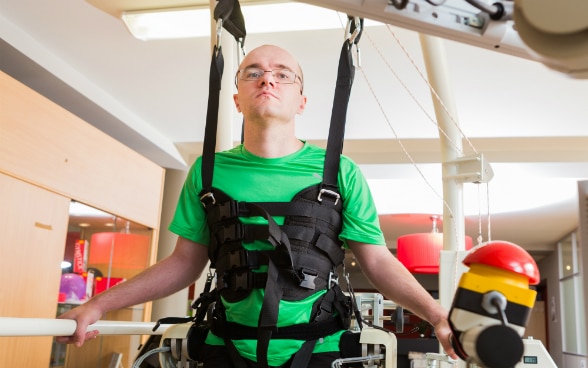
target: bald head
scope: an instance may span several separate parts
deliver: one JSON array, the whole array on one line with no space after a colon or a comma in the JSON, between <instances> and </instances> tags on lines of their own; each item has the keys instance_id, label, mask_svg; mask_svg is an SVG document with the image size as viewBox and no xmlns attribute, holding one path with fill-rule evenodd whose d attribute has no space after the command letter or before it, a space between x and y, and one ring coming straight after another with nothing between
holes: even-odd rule
<instances>
[{"instance_id":1,"label":"bald head","mask_svg":"<svg viewBox=\"0 0 588 368\"><path fill-rule=\"evenodd\" d=\"M261 60L266 61L271 69L287 69L293 71L300 79L300 81L303 85L303 76L301 68L298 62L294 56L286 50L280 47L273 45L262 45L250 51L242 61L239 67L239 71L248 67L252 67L264 69L268 66L263 66L260 62Z\"/></svg>"}]
</instances>

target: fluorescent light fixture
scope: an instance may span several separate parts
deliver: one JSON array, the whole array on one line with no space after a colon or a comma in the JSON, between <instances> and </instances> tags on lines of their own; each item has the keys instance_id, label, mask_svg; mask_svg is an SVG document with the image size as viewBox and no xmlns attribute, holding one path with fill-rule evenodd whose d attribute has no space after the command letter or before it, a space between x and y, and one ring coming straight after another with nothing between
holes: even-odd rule
<instances>
[{"instance_id":1,"label":"fluorescent light fixture","mask_svg":"<svg viewBox=\"0 0 588 368\"><path fill-rule=\"evenodd\" d=\"M344 28L347 22L347 16L332 10L301 3L289 2L290 3L261 4L242 6L242 11L248 34L312 30ZM211 28L211 14L209 8L175 8L167 9L123 12L122 18L129 31L138 39L145 40L204 37L210 36ZM366 20L364 26L382 23Z\"/></svg>"},{"instance_id":2,"label":"fluorescent light fixture","mask_svg":"<svg viewBox=\"0 0 588 368\"><path fill-rule=\"evenodd\" d=\"M207 9L195 9L185 8L183 9L148 11L123 12L122 19L128 29L135 38L142 40L173 39L182 38L199 37L210 34L210 11Z\"/></svg>"}]
</instances>

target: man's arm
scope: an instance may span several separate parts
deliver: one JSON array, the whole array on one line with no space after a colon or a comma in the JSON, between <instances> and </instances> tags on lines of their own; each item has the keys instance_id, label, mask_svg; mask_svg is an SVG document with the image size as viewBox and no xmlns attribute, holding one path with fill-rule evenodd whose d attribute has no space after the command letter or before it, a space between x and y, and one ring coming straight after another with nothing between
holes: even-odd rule
<instances>
[{"instance_id":1,"label":"man's arm","mask_svg":"<svg viewBox=\"0 0 588 368\"><path fill-rule=\"evenodd\" d=\"M99 320L105 313L167 296L188 286L198 278L208 262L207 247L179 236L175 248L171 255L132 278L102 293L98 294L87 302L63 314L59 318L76 320L77 326L74 335L67 337L58 337L57 341L61 343L75 343L77 347L82 345L85 340L93 338L97 335L98 331L90 331L86 332L87 326Z\"/></svg>"},{"instance_id":2,"label":"man's arm","mask_svg":"<svg viewBox=\"0 0 588 368\"><path fill-rule=\"evenodd\" d=\"M432 324L435 328L437 338L448 355L454 359L458 358L453 349L450 342L451 331L447 319L448 313L420 284L414 277L392 254L387 247L348 241L350 247L364 274L373 286L388 299L404 307Z\"/></svg>"}]
</instances>

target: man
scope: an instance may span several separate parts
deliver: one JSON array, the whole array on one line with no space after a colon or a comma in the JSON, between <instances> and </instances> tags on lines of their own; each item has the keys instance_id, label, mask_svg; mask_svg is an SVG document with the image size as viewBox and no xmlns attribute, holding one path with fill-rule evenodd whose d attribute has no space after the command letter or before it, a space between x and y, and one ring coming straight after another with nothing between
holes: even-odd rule
<instances>
[{"instance_id":1,"label":"man","mask_svg":"<svg viewBox=\"0 0 588 368\"><path fill-rule=\"evenodd\" d=\"M202 195L202 157L194 164L187 177L170 230L179 235L175 249L172 254L135 277L97 296L61 317L75 319L78 324L74 336L57 338L59 342L74 343L80 347L85 340L96 337L97 331L86 331L87 326L109 311L163 297L188 286L201 275L210 257L217 263L217 288L221 288L223 319L244 331L248 328L262 331L261 335L236 338L209 333L201 356L205 367L231 367L235 359L242 359L239 366L281 366L289 364L298 351L304 350L304 342L293 337L279 338L279 331L293 325L306 326L321 319L320 312L336 305L338 311L329 311L327 321L345 317L345 312L334 302L323 309L322 301L334 287L330 273L328 278L301 266L303 262L313 263L315 258L338 258L329 251L320 252L305 243L318 244L316 237L303 243L288 234L288 239L273 236L274 248L260 239L234 241L218 236L217 232L224 232L228 226L224 217L213 224L207 222L207 210L200 202ZM264 45L251 51L243 60L236 77L238 91L234 96L236 109L244 115L244 143L236 148L215 155L213 187L228 198L248 202L289 202L307 188L320 184L325 151L295 137L295 117L304 111L306 98L303 94L302 72L295 58L286 51L276 46ZM365 179L351 160L341 157L339 174L340 201L341 223L334 238L320 243L344 245L351 250L367 278L382 294L431 323L442 346L451 357L457 358L450 344L450 330L446 312L420 285L387 248L379 224L374 204ZM339 340L345 329L344 323L337 331L312 338L311 355L302 365L310 367L326 367L339 356ZM263 279L266 286L235 287L235 281L243 265L229 259L244 248L247 254L259 256L264 267L250 267L246 270L248 277ZM243 215L238 222L252 227L267 223L273 218L283 226L286 216L274 216L267 220ZM287 274L283 269L289 262L294 264ZM268 296L275 285L271 292L278 295L277 301ZM252 211L260 209L262 218L265 209L253 206ZM308 259L303 253L313 254ZM239 357L231 356L236 350Z\"/></svg>"}]
</instances>

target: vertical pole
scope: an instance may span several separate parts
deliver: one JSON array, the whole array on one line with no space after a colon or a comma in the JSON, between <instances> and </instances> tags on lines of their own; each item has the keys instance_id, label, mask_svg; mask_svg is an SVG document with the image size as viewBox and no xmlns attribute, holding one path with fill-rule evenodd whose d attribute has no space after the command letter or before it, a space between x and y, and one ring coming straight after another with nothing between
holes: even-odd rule
<instances>
[{"instance_id":1,"label":"vertical pole","mask_svg":"<svg viewBox=\"0 0 588 368\"><path fill-rule=\"evenodd\" d=\"M580 257L579 262L580 269L583 274L583 277L579 277L580 286L582 286L584 307L578 313L584 313L584 322L588 321L588 295L588 291L586 291L586 286L588 286L588 180L578 181L579 219L579 228L576 234L576 243L577 251ZM583 350L585 354L588 350L588 339L584 338L583 342L579 338L579 343L584 345L578 347ZM582 359L580 362L580 366L582 366ZM578 329L582 328L580 324ZM587 367L585 363L583 367ZM577 296L581 299L583 297Z\"/></svg>"},{"instance_id":2,"label":"vertical pole","mask_svg":"<svg viewBox=\"0 0 588 368\"><path fill-rule=\"evenodd\" d=\"M177 201L187 174L187 171L168 169L165 173L164 193L162 201L163 205L160 222L160 230L157 254L157 261L161 260L168 256L173 252L178 237L166 228L174 216ZM189 293L187 288L186 288L164 298L157 299L152 302L151 318L152 322L165 317L177 316L178 317L185 316L188 310L189 298Z\"/></svg>"},{"instance_id":3,"label":"vertical pole","mask_svg":"<svg viewBox=\"0 0 588 368\"><path fill-rule=\"evenodd\" d=\"M440 132L441 156L442 154L443 197L445 202L443 212L443 238L444 250L456 252L465 250L465 230L463 208L463 184L450 176L456 174L456 167L445 163L454 160L462 155L462 144L461 135L457 127L457 121L453 121L451 117L455 119L457 115L447 68L447 64L442 40L436 37L420 34L420 40L429 81L439 98L433 95L433 102ZM450 307L457 282L455 269L457 265L453 264L453 270L445 270L441 263L439 278L439 291L441 303L446 309Z\"/></svg>"},{"instance_id":4,"label":"vertical pole","mask_svg":"<svg viewBox=\"0 0 588 368\"><path fill-rule=\"evenodd\" d=\"M465 226L463 208L463 184L452 177L456 172L456 166L445 164L463 155L461 135L457 127L457 115L447 68L447 64L442 40L436 37L419 34L421 46L428 76L429 82L438 95L432 97L440 133L440 141L441 147L444 207L443 212L443 240L444 248L441 252L439 274L439 294L440 304L449 311L459 278L464 269L460 261L465 255ZM464 367L464 363L460 361L456 367Z\"/></svg>"}]
</instances>

